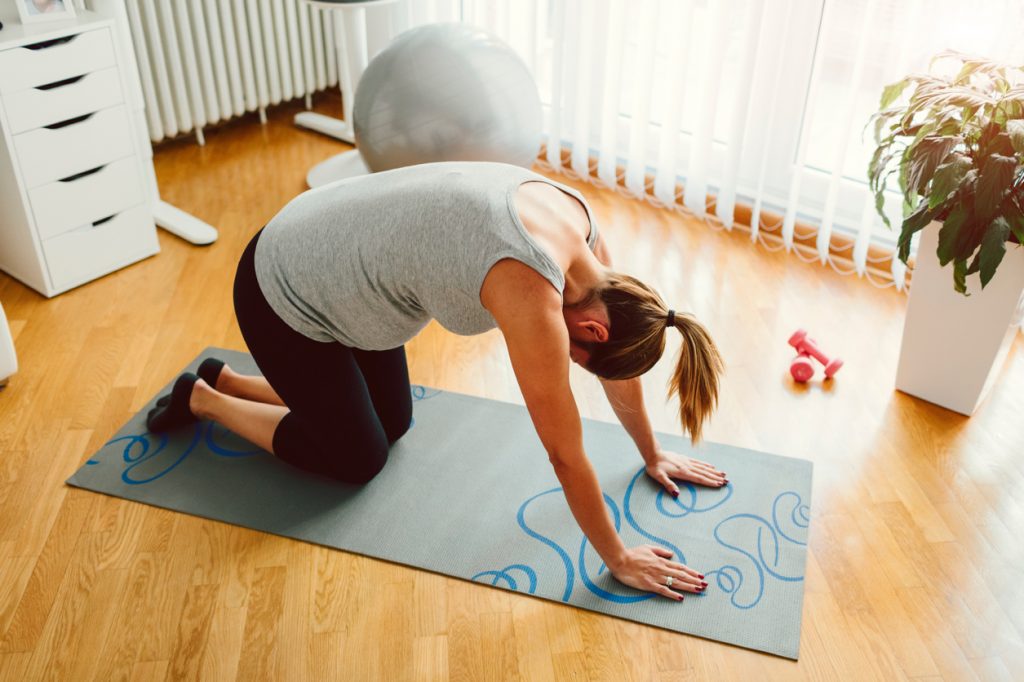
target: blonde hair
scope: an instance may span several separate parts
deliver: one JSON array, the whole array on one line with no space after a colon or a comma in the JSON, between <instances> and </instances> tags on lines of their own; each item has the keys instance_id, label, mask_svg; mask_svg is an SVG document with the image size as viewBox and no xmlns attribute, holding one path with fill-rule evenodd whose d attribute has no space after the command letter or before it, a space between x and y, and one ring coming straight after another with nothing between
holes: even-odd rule
<instances>
[{"instance_id":1,"label":"blonde hair","mask_svg":"<svg viewBox=\"0 0 1024 682\"><path fill-rule=\"evenodd\" d=\"M657 292L639 280L621 273L609 272L604 282L580 300L565 307L583 310L603 301L609 314L609 337L607 342L583 344L590 352L587 369L601 378L612 380L630 379L646 372L663 356L669 313L669 309ZM708 330L690 314L675 312L673 325L682 334L683 342L667 395L678 395L680 420L694 444L701 439L703 424L717 406L719 378L724 369L722 358Z\"/></svg>"}]
</instances>

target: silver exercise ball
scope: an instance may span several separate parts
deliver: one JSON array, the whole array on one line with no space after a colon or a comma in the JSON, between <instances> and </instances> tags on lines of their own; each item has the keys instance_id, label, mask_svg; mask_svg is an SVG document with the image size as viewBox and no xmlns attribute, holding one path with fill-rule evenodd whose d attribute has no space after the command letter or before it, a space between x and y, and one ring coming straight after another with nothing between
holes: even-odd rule
<instances>
[{"instance_id":1,"label":"silver exercise ball","mask_svg":"<svg viewBox=\"0 0 1024 682\"><path fill-rule=\"evenodd\" d=\"M356 144L368 168L375 172L416 164L443 161L499 161L530 168L540 149L542 116L538 91L527 67L510 46L484 31L459 23L422 25L399 35L369 63L360 80L354 99L353 124Z\"/></svg>"}]
</instances>

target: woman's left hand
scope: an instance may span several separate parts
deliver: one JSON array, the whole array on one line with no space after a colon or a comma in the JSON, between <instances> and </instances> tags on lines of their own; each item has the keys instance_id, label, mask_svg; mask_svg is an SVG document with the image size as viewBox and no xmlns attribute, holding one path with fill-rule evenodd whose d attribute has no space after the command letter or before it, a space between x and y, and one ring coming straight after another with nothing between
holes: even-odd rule
<instances>
[{"instance_id":1,"label":"woman's left hand","mask_svg":"<svg viewBox=\"0 0 1024 682\"><path fill-rule=\"evenodd\" d=\"M659 450L654 462L646 466L646 473L665 488L668 493L676 498L680 492L673 479L691 482L696 484L714 488L719 488L728 483L728 476L709 463L677 454Z\"/></svg>"}]
</instances>

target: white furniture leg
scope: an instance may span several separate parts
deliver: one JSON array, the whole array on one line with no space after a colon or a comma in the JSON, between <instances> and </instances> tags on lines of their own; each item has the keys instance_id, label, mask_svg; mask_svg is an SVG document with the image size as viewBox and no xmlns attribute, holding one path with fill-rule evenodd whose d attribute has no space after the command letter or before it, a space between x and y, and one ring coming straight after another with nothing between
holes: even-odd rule
<instances>
[{"instance_id":1,"label":"white furniture leg","mask_svg":"<svg viewBox=\"0 0 1024 682\"><path fill-rule=\"evenodd\" d=\"M5 314L0 304L0 387L5 386L8 382L10 376L17 372L18 367L15 349Z\"/></svg>"},{"instance_id":2,"label":"white furniture leg","mask_svg":"<svg viewBox=\"0 0 1024 682\"><path fill-rule=\"evenodd\" d=\"M153 209L153 217L157 226L185 240L197 245L209 245L218 239L218 233L215 228L184 211L162 200L157 200Z\"/></svg>"},{"instance_id":3,"label":"white furniture leg","mask_svg":"<svg viewBox=\"0 0 1024 682\"><path fill-rule=\"evenodd\" d=\"M368 55L365 6L389 4L396 0L370 0L360 3L333 3L314 0L305 0L311 5L325 9L331 13L335 32L339 79L343 97L343 120L338 119L314 112L301 112L295 115L294 121L296 125L310 129L350 144L355 144L354 131L352 126L355 92L360 78L368 63ZM307 185L312 188L348 177L370 173L357 150L350 150L334 156L316 165L307 174Z\"/></svg>"},{"instance_id":4,"label":"white furniture leg","mask_svg":"<svg viewBox=\"0 0 1024 682\"><path fill-rule=\"evenodd\" d=\"M299 112L294 119L295 124L335 138L354 145L354 131L351 124L355 86L367 63L366 52L365 10L356 6L347 12L336 10L331 11L334 26L335 36L344 36L344 45L337 45L337 54L338 70L343 97L343 120L338 119L314 112Z\"/></svg>"}]
</instances>

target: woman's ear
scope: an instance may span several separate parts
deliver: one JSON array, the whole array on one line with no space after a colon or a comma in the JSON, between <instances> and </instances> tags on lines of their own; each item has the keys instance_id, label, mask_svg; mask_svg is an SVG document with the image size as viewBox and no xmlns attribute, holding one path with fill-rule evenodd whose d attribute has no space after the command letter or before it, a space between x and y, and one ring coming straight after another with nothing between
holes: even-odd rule
<instances>
[{"instance_id":1,"label":"woman's ear","mask_svg":"<svg viewBox=\"0 0 1024 682\"><path fill-rule=\"evenodd\" d=\"M608 341L609 335L608 327L603 322L596 320L587 320L580 323L580 325L585 331L591 342L603 343Z\"/></svg>"}]
</instances>

